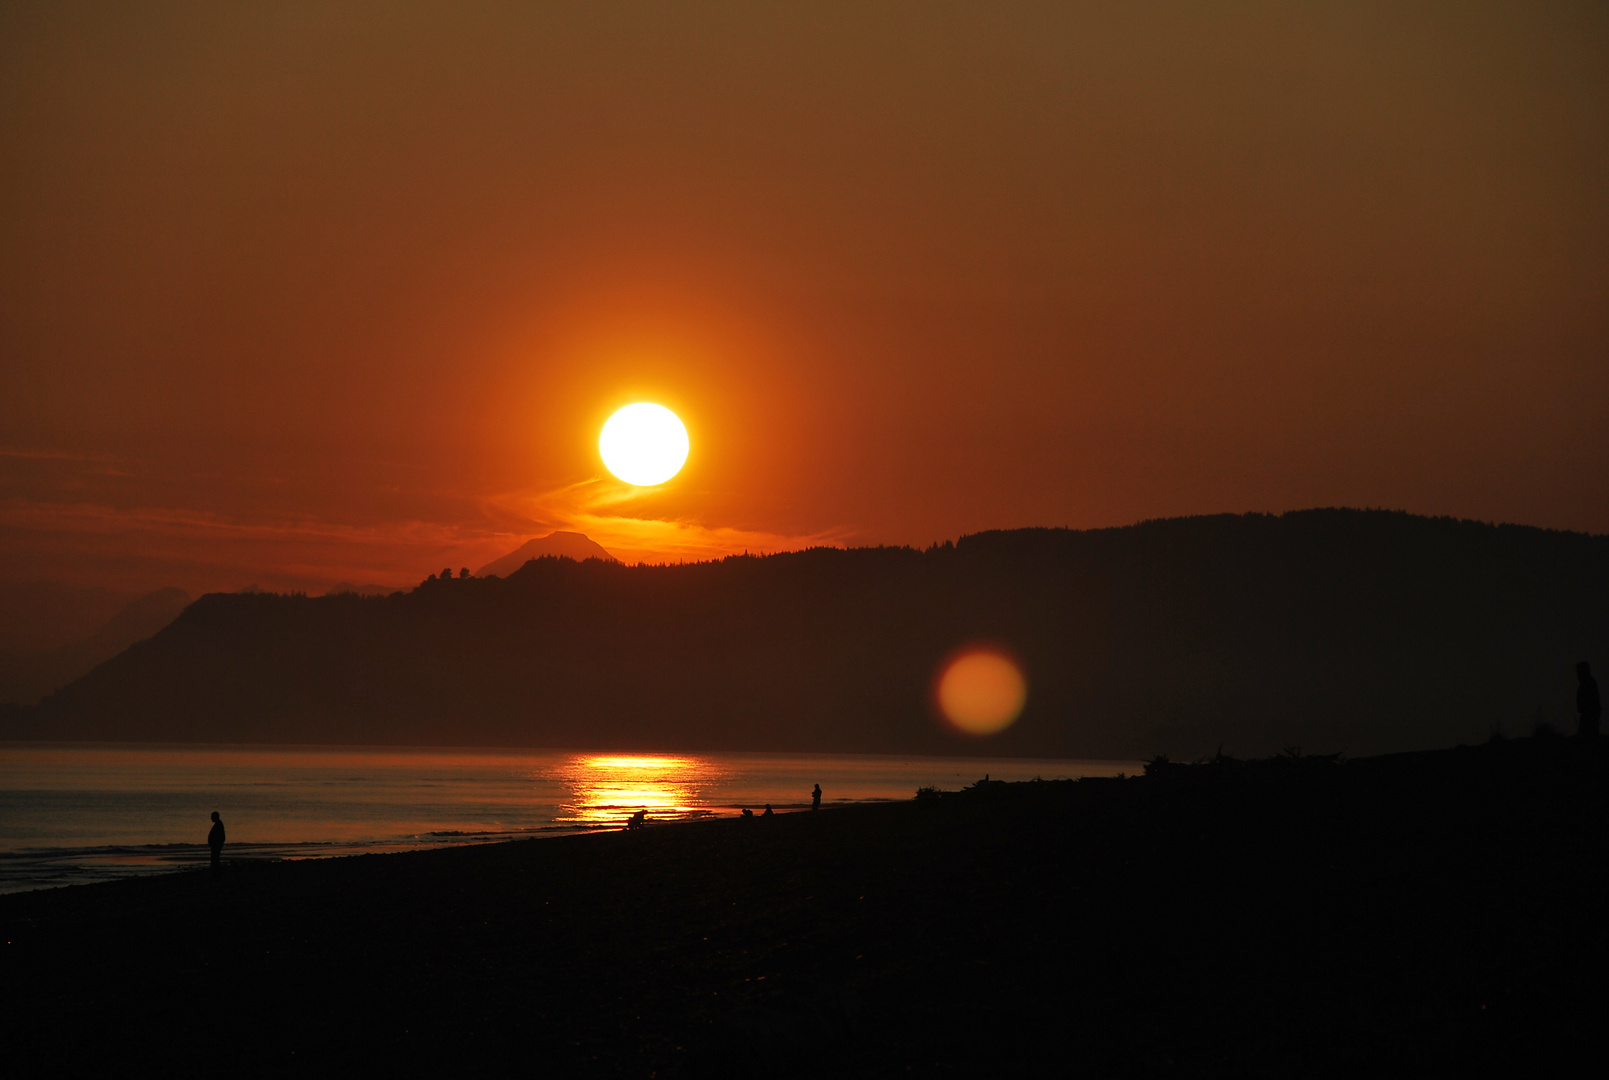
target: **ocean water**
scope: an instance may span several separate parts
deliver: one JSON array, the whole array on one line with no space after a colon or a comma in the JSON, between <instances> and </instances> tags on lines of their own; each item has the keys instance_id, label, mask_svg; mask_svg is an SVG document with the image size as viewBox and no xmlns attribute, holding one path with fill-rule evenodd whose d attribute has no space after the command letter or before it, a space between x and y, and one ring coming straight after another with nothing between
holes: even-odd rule
<instances>
[{"instance_id":1,"label":"ocean water","mask_svg":"<svg viewBox=\"0 0 1609 1080\"><path fill-rule=\"evenodd\" d=\"M252 747L0 743L0 892L13 892L197 867L206 863L210 812L218 810L227 827L226 861L293 859L416 849L619 828L638 809L653 823L733 815L771 803L778 813L808 808L813 783L823 787L823 806L911 798L921 785L954 790L988 775L997 780L1055 779L1138 772L1138 762L860 755L680 754L461 749Z\"/></svg>"}]
</instances>

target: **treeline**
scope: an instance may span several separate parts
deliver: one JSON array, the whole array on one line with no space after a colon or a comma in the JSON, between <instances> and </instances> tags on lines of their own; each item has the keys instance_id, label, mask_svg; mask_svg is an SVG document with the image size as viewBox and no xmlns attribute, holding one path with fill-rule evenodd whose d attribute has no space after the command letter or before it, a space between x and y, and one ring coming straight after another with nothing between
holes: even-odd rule
<instances>
[{"instance_id":1,"label":"treeline","mask_svg":"<svg viewBox=\"0 0 1609 1080\"><path fill-rule=\"evenodd\" d=\"M1172 519L1107 530L1032 529L981 533L925 551L902 548L824 549L664 568L541 558L505 578L440 577L390 597L209 594L164 629L10 722L12 733L42 738L1121 756L1269 753L1287 745L1354 754L1470 742L1572 721L1575 661L1609 659L1609 538L1372 511L1318 510L1297 513ZM979 639L1005 645L1023 660L1031 692L1016 725L984 740L958 735L934 719L928 696L937 664L957 646Z\"/></svg>"}]
</instances>

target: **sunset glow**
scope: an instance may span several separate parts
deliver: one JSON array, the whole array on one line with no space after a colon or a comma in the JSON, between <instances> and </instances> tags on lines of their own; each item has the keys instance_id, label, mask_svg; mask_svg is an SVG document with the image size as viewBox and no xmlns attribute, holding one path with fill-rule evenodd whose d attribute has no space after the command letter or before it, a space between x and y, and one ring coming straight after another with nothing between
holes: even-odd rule
<instances>
[{"instance_id":1,"label":"sunset glow","mask_svg":"<svg viewBox=\"0 0 1609 1080\"><path fill-rule=\"evenodd\" d=\"M0 254L9 299L0 315L0 646L46 651L93 634L124 602L164 586L205 593L411 587L445 566L477 568L557 529L585 534L631 565L823 546L927 545L1006 525L1108 528L1160 517L1361 505L1598 533L1609 529L1609 437L1603 386L1609 256L1602 5L1556 19L1504 2L1409 17L1392 6L1320 5L1284 19L1184 5L1167 21L1136 5L968 5L918 17L899 7L850 6L843 20L809 5L679 6L639 16L587 5L422 5L354 53L355 17L343 5L235 6L204 20L182 5L108 5L104 20L57 5L7 5L7 242ZM620 408L661 411L670 449L603 446L604 424Z\"/></svg>"},{"instance_id":2,"label":"sunset glow","mask_svg":"<svg viewBox=\"0 0 1609 1080\"><path fill-rule=\"evenodd\" d=\"M1602 732L1609 593L1609 2L1191 3L231 3L14 0L0 6L0 919L10 994L0 1076L165 1073L560 1076L1357 1073L1397 1059L1464 1076L1493 1061L1560 1075L1598 1051L1609 737Z\"/></svg>"}]
</instances>

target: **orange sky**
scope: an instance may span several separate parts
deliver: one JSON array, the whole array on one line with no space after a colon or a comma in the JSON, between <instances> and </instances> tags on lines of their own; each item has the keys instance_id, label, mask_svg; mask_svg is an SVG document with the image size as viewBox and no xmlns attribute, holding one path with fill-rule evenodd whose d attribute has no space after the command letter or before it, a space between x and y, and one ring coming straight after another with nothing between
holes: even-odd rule
<instances>
[{"instance_id":1,"label":"orange sky","mask_svg":"<svg viewBox=\"0 0 1609 1080\"><path fill-rule=\"evenodd\" d=\"M924 543L990 527L1121 524L1155 516L1352 504L1609 532L1609 9L1600 4L1438 4L766 4L4 5L0 21L0 578L130 590L414 582L445 565L475 567L554 527L584 531L631 560L821 543ZM693 455L676 481L635 499L604 479L595 434L614 407L643 398L671 406L689 426Z\"/></svg>"}]
</instances>

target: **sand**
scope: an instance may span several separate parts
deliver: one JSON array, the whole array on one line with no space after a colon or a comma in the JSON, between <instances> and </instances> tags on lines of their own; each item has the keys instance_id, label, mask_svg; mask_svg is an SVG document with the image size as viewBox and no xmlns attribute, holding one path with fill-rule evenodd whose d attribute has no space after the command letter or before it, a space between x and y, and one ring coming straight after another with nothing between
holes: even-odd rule
<instances>
[{"instance_id":1,"label":"sand","mask_svg":"<svg viewBox=\"0 0 1609 1080\"><path fill-rule=\"evenodd\" d=\"M1556 737L1340 763L1285 761L1161 768L1145 778L997 785L926 800L437 851L228 868L220 881L196 872L0 897L6 996L0 1063L7 1076L112 1074L155 1069L174 1075L898 1076L903 1075L1275 1076L1467 1075L1476 1067L1537 1074L1596 1044L1605 1005L1606 761Z\"/></svg>"}]
</instances>

